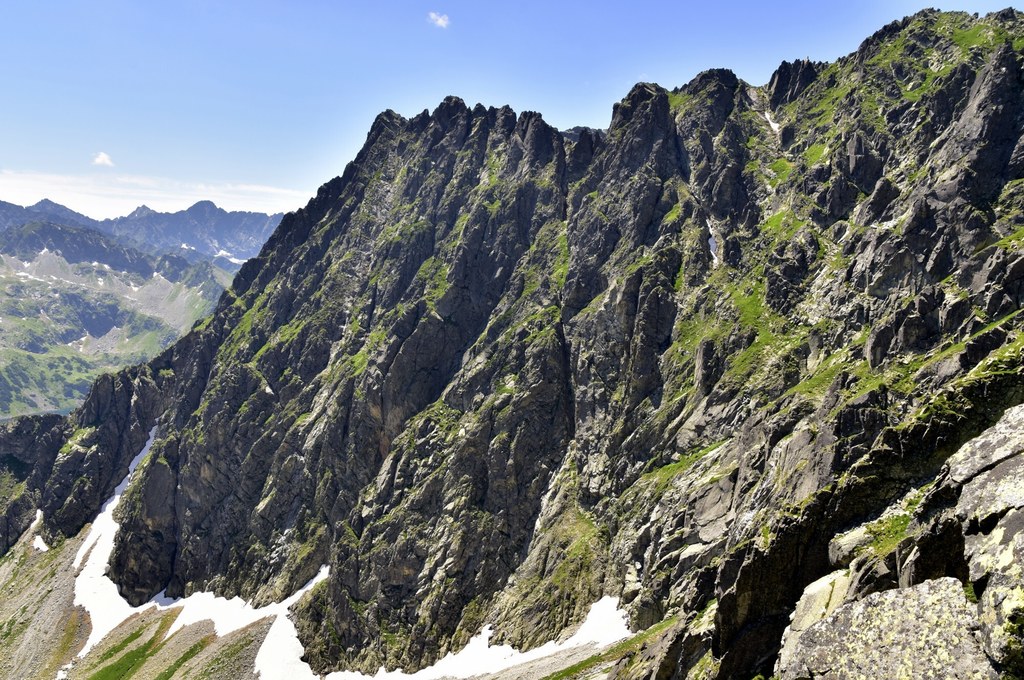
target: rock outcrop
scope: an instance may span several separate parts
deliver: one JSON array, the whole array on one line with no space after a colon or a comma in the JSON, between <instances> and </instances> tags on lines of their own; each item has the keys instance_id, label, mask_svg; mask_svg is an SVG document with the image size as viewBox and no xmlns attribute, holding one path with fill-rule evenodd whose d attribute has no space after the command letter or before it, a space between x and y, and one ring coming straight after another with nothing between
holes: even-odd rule
<instances>
[{"instance_id":1,"label":"rock outcrop","mask_svg":"<svg viewBox=\"0 0 1024 680\"><path fill-rule=\"evenodd\" d=\"M909 588L876 593L838 610L825 621L804 631L791 654L780 657L781 671L778 676L784 680L810 680L814 678L896 677L968 679L993 679L998 678L974 633L974 614L958 580L944 577Z\"/></svg>"}]
</instances>

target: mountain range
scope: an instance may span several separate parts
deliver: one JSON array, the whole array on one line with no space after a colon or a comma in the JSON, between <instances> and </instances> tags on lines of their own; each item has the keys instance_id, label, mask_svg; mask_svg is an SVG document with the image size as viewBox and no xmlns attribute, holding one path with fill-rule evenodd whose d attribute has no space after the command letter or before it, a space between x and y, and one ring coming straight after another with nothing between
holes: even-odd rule
<instances>
[{"instance_id":1,"label":"mountain range","mask_svg":"<svg viewBox=\"0 0 1024 680\"><path fill-rule=\"evenodd\" d=\"M492 641L528 650L570 633L604 597L613 597L635 636L591 656L556 658L552 677L677 678L1024 677L1024 497L1024 334L1024 15L1012 9L984 16L928 10L884 27L836 63L783 62L766 86L751 86L726 69L706 71L675 90L641 82L614 106L608 129L557 131L537 113L468 105L454 97L409 119L389 110L377 117L358 156L302 209L286 215L258 254L243 265L211 315L153 360L98 379L82 406L67 415L18 418L0 430L0 588L0 670L17 677L244 677L274 655L295 654L288 676L426 668L488 630ZM98 568L124 618L106 622L101 641L89 638L101 612L84 605L86 539L102 524L109 539ZM263 622L224 630L180 613L187 603L214 595L268 608Z\"/></svg>"},{"instance_id":2,"label":"mountain range","mask_svg":"<svg viewBox=\"0 0 1024 680\"><path fill-rule=\"evenodd\" d=\"M66 412L79 405L98 374L152 358L212 310L215 302L243 261L232 252L249 258L281 216L226 212L205 201L178 213L158 213L141 207L128 216L106 221L96 221L46 199L28 208L0 202L0 403L0 417L52 411Z\"/></svg>"},{"instance_id":3,"label":"mountain range","mask_svg":"<svg viewBox=\"0 0 1024 680\"><path fill-rule=\"evenodd\" d=\"M233 272L245 260L255 255L280 221L282 215L239 211L227 212L209 201L200 201L185 210L169 213L155 211L143 205L126 216L102 220L95 220L45 198L28 208L0 201L0 230L34 221L47 221L67 225L88 227L115 237L126 244L151 254L180 251L181 255L194 259L199 255L212 257L218 266Z\"/></svg>"}]
</instances>

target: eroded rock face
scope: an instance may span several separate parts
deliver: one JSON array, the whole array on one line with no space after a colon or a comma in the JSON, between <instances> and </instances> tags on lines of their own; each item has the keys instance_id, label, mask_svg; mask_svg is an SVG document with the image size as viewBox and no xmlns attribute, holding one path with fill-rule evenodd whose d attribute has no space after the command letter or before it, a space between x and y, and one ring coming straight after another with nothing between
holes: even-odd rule
<instances>
[{"instance_id":1,"label":"eroded rock face","mask_svg":"<svg viewBox=\"0 0 1024 680\"><path fill-rule=\"evenodd\" d=\"M1021 513L1024 506L1024 406L1008 409L997 424L961 448L949 461L943 474L925 502L923 508L933 515L927 525L926 539L951 531L959 531L962 564L966 567L965 581L978 599L980 636L987 654L1009 670L1017 672L1020 666L1021 633L1018 624L1024 614L1024 573L1021 566L1024 555L1024 524ZM922 540L922 545L910 550L903 567L908 581L917 578L932 566L927 559L928 542Z\"/></svg>"},{"instance_id":2,"label":"eroded rock face","mask_svg":"<svg viewBox=\"0 0 1024 680\"><path fill-rule=\"evenodd\" d=\"M849 566L843 599L825 607L865 630L906 603L953 604L946 648L970 653L970 639L958 629L969 606L954 602L945 576L966 582L975 561L995 583L1018 515L993 508L1009 497L958 493L971 482L934 482L947 458L1024 399L1019 310L1024 301L1021 169L1013 154L1024 127L1017 54L999 37L1024 35L1017 13L981 18L928 11L885 29L836 65L800 65L769 92L716 69L673 91L641 83L615 107L609 130L558 132L533 113L466 105L453 97L409 120L389 111L377 118L357 159L302 210L286 216L259 256L246 264L211 319L151 363L97 383L86 406L51 428L56 452L31 474L50 532L71 534L92 516L154 424L158 439L122 501L111 573L131 602L207 589L260 603L285 597L328 563L332 575L298 608L296 624L315 669L419 668L463 644L485 623L495 624L495 641L534 646L579 621L600 594L618 595L637 629L672 619L649 648L617 667L624 677L747 676L772 673L787 625L803 642L820 624L790 620L808 585ZM1017 473L996 467L971 473L995 489L1011 489ZM992 39L968 51L949 36L981 26ZM1012 611L989 627L1013 628Z\"/></svg>"},{"instance_id":3,"label":"eroded rock face","mask_svg":"<svg viewBox=\"0 0 1024 680\"><path fill-rule=\"evenodd\" d=\"M960 582L950 577L925 582L910 588L873 594L860 601L846 605L802 632L791 653L780 656L779 677L785 680L802 680L867 677L880 678L914 677L919 678L994 679L999 677L976 635L978 625L974 608L966 599Z\"/></svg>"},{"instance_id":4,"label":"eroded rock face","mask_svg":"<svg viewBox=\"0 0 1024 680\"><path fill-rule=\"evenodd\" d=\"M918 656L922 652L941 660L961 649L947 677L983 677L1018 672L1020 666L1022 599L1021 547L1024 540L1019 516L1024 486L1024 405L1008 408L998 422L964 444L948 460L916 510L913 520L905 514L905 539L887 548L883 527L897 526L906 500L891 507L879 519L835 537L829 545L832 565L847 568L831 573L806 587L792 615L775 670L782 677L796 678L839 677L866 672L875 657L854 651L860 644L878 650L878 654L904 658L903 666L879 666L881 676L896 677L909 668L914 677L927 677L939 667ZM915 648L914 619L918 628L939 629L926 647ZM929 609L948 606L951 618L930 619Z\"/></svg>"}]
</instances>

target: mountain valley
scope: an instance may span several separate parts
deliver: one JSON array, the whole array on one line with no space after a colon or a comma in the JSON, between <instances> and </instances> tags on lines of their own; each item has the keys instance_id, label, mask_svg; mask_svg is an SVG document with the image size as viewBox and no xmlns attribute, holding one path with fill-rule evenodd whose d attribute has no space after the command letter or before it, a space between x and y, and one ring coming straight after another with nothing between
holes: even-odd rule
<instances>
[{"instance_id":1,"label":"mountain valley","mask_svg":"<svg viewBox=\"0 0 1024 680\"><path fill-rule=\"evenodd\" d=\"M225 212L206 202L176 214L158 213L141 208L126 217L101 223L52 202L43 201L29 208L0 203L0 337L0 417L49 412L66 412L80 404L93 381L101 373L153 358L209 313L243 260L219 248L220 241L209 241L213 233L246 257L256 253L251 242L265 237L266 230L279 216ZM185 248L174 238L182 235L206 246ZM123 241L129 233L144 251Z\"/></svg>"}]
</instances>

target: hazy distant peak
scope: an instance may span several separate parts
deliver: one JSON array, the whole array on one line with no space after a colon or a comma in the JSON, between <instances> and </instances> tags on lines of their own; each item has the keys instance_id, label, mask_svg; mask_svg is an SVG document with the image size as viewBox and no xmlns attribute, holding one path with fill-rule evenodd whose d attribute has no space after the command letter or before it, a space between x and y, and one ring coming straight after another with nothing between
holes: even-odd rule
<instances>
[{"instance_id":1,"label":"hazy distant peak","mask_svg":"<svg viewBox=\"0 0 1024 680\"><path fill-rule=\"evenodd\" d=\"M185 211L189 213L218 211L222 210L210 200L200 200Z\"/></svg>"},{"instance_id":2,"label":"hazy distant peak","mask_svg":"<svg viewBox=\"0 0 1024 680\"><path fill-rule=\"evenodd\" d=\"M69 210L68 208L49 199L45 198L30 206L30 209L39 210L52 210L56 209L63 210Z\"/></svg>"},{"instance_id":3,"label":"hazy distant peak","mask_svg":"<svg viewBox=\"0 0 1024 680\"><path fill-rule=\"evenodd\" d=\"M127 217L136 217L134 218L144 217L148 215L155 214L155 211L143 204L131 212Z\"/></svg>"}]
</instances>

